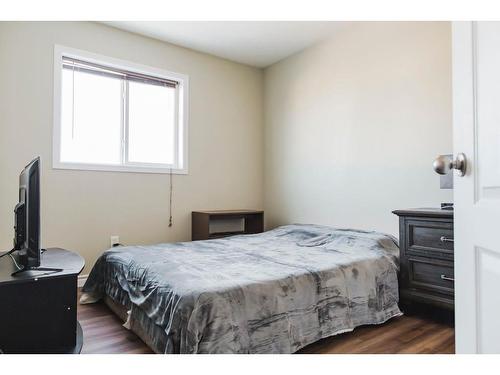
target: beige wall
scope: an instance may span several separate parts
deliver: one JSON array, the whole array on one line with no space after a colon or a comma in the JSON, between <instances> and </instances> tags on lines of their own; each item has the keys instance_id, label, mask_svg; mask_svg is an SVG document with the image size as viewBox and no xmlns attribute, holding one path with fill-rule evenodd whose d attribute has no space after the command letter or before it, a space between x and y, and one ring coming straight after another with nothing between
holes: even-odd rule
<instances>
[{"instance_id":1,"label":"beige wall","mask_svg":"<svg viewBox=\"0 0 500 375\"><path fill-rule=\"evenodd\" d=\"M0 249L11 249L13 233L13 208L17 200L18 174L27 162L37 155L42 156L42 242L45 247L59 246L75 250L85 257L88 271L99 254L108 247L110 235L119 235L122 243L129 244L143 244L190 239L190 212L195 209L263 208L263 109L262 105L263 73L259 70L94 23L12 23L0 22ZM55 170L51 169L53 110L53 49L55 43L190 75L189 175L174 175L174 226L168 229L168 175L83 171Z\"/></svg>"},{"instance_id":2,"label":"beige wall","mask_svg":"<svg viewBox=\"0 0 500 375\"><path fill-rule=\"evenodd\" d=\"M451 93L451 32L449 23L351 23L330 39L270 67L265 72L265 207L268 227L294 222L327 224L345 227L372 229L397 234L397 219L390 211L401 208L435 206L441 202L452 200L452 192L439 190L439 179L432 169L432 162L436 154L452 152Z\"/></svg>"},{"instance_id":3,"label":"beige wall","mask_svg":"<svg viewBox=\"0 0 500 375\"><path fill-rule=\"evenodd\" d=\"M190 212L194 209L265 208L268 227L294 222L319 223L397 233L397 218L389 212L397 208L431 206L453 199L451 192L439 190L439 180L430 167L435 154L451 152L451 40L449 23L361 23L348 25L328 40L280 62L263 71L93 23L0 23L0 249L10 249L13 232L13 208L17 200L17 177L24 165L36 155L42 155L42 239L44 247L59 246L76 250L86 258L88 271L98 255L109 246L109 235L118 235L125 244L143 244L190 239ZM168 176L157 174L51 170L52 142L53 47L55 43L190 75L189 175L174 175L174 226L168 229Z\"/></svg>"}]
</instances>

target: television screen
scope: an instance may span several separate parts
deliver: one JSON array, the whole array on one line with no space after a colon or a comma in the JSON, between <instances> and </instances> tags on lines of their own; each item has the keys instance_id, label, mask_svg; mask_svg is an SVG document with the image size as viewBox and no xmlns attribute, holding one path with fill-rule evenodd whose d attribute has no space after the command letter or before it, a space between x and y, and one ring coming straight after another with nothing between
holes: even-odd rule
<instances>
[{"instance_id":1,"label":"television screen","mask_svg":"<svg viewBox=\"0 0 500 375\"><path fill-rule=\"evenodd\" d=\"M25 268L36 267L40 266L40 257L41 253L40 244L40 158L36 158L24 168L20 175L19 198L19 203L16 207L16 225L15 246L19 253L19 258L21 265Z\"/></svg>"}]
</instances>

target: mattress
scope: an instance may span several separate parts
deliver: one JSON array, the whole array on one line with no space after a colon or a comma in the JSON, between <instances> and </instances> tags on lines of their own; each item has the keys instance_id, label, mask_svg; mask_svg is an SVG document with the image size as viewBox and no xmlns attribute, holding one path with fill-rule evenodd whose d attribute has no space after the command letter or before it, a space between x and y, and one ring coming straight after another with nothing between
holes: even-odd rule
<instances>
[{"instance_id":1,"label":"mattress","mask_svg":"<svg viewBox=\"0 0 500 375\"><path fill-rule=\"evenodd\" d=\"M94 266L83 289L87 302L107 297L129 311L127 324L157 353L292 353L309 344L322 338L349 331L360 325L379 324L399 315L397 274L399 249L395 237L381 233L313 225L287 225L260 234L239 236L213 240L113 248L103 253Z\"/></svg>"}]
</instances>

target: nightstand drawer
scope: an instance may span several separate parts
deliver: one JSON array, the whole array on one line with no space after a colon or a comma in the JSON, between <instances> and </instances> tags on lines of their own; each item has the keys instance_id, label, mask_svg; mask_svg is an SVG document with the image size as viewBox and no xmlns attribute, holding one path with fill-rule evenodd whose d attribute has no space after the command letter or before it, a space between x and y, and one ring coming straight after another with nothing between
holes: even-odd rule
<instances>
[{"instance_id":1,"label":"nightstand drawer","mask_svg":"<svg viewBox=\"0 0 500 375\"><path fill-rule=\"evenodd\" d=\"M408 257L408 264L409 288L424 289L435 292L453 295L454 291L454 264L451 262L427 258L422 258Z\"/></svg>"},{"instance_id":2,"label":"nightstand drawer","mask_svg":"<svg viewBox=\"0 0 500 375\"><path fill-rule=\"evenodd\" d=\"M406 249L409 254L428 256L441 256L447 258L453 257L454 242L453 235L453 224L448 222L413 220L406 220L406 238L407 240Z\"/></svg>"}]
</instances>

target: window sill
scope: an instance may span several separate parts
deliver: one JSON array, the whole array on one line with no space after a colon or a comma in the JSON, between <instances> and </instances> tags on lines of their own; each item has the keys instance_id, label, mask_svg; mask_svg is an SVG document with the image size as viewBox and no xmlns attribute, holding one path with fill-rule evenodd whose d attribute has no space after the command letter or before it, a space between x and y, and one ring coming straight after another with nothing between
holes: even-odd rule
<instances>
[{"instance_id":1,"label":"window sill","mask_svg":"<svg viewBox=\"0 0 500 375\"><path fill-rule=\"evenodd\" d=\"M90 164L59 162L54 162L51 169L72 170L99 171L106 172L119 172L138 173L161 174L169 174L172 170L172 174L176 174L187 175L188 173L187 168L179 169L171 169L167 167L159 167L122 165L112 165Z\"/></svg>"}]
</instances>

